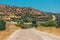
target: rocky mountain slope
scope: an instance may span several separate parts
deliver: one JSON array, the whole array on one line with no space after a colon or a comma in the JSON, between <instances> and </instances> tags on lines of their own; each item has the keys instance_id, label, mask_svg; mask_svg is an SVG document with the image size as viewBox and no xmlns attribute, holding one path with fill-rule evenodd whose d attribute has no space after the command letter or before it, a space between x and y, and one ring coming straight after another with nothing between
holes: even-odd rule
<instances>
[{"instance_id":1,"label":"rocky mountain slope","mask_svg":"<svg viewBox=\"0 0 60 40\"><path fill-rule=\"evenodd\" d=\"M28 7L18 7L14 6L4 5L0 4L0 18L7 19L5 20L10 20L12 18L22 18L24 16L25 18L25 16L35 19L37 18L39 21L39 19L44 18L51 19L52 17L52 15L46 13L32 8Z\"/></svg>"}]
</instances>

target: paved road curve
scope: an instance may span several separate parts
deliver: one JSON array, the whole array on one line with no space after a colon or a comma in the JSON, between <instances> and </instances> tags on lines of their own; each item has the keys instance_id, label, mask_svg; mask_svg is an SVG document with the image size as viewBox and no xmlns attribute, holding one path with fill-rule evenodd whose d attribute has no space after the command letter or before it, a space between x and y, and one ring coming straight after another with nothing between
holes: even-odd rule
<instances>
[{"instance_id":1,"label":"paved road curve","mask_svg":"<svg viewBox=\"0 0 60 40\"><path fill-rule=\"evenodd\" d=\"M60 38L50 34L43 32L41 32L35 29L36 28L33 28L29 29L25 29L19 30L13 33L12 32L12 36L11 34L7 39L8 40L60 40Z\"/></svg>"}]
</instances>

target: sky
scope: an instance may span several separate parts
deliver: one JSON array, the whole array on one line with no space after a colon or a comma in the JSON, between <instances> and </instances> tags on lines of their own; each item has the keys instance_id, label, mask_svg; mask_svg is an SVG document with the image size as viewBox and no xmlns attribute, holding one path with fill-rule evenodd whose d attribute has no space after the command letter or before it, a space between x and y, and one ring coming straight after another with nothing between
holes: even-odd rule
<instances>
[{"instance_id":1,"label":"sky","mask_svg":"<svg viewBox=\"0 0 60 40\"><path fill-rule=\"evenodd\" d=\"M41 11L47 12L60 13L60 0L0 0L0 4L11 5L12 6L25 7L31 7Z\"/></svg>"}]
</instances>

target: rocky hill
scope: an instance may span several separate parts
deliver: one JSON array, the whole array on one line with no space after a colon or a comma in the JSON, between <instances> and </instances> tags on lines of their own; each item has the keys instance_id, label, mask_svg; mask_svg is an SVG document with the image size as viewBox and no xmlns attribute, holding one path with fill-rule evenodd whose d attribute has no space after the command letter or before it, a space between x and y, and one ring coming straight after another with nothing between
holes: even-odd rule
<instances>
[{"instance_id":1,"label":"rocky hill","mask_svg":"<svg viewBox=\"0 0 60 40\"><path fill-rule=\"evenodd\" d=\"M29 17L34 19L39 20L43 18L46 19L44 18L48 19L52 19L52 15L46 13L32 8L28 7L19 7L7 5L4 5L0 4L0 18L2 18L6 20L12 20L10 19L15 18L22 19L24 17Z\"/></svg>"}]
</instances>

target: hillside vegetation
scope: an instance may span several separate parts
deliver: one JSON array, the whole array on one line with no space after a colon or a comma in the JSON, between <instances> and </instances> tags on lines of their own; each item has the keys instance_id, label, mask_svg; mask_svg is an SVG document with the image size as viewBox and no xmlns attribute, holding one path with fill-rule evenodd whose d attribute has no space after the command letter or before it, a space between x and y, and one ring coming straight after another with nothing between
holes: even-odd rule
<instances>
[{"instance_id":1,"label":"hillside vegetation","mask_svg":"<svg viewBox=\"0 0 60 40\"><path fill-rule=\"evenodd\" d=\"M24 29L31 28L35 27L37 30L47 32L55 35L60 36L60 20L59 22L60 18L60 14L53 13L49 12L45 12L38 10L35 9L30 7L19 7L7 5L4 5L0 4L0 31L1 29L0 33L0 40L4 40L10 35L17 30ZM53 18L52 14L53 15L54 15L56 19L54 20L52 20ZM1 20L2 19L4 20ZM2 27L3 28L1 28L1 27ZM3 30L5 31L2 31Z\"/></svg>"},{"instance_id":2,"label":"hillside vegetation","mask_svg":"<svg viewBox=\"0 0 60 40\"><path fill-rule=\"evenodd\" d=\"M23 19L24 17L28 17L35 20L39 20L44 18L48 19L52 19L52 15L50 14L46 14L48 13L44 12L34 9L30 7L19 7L6 5L1 5L0 3L0 18L2 18L6 20L10 20L19 19Z\"/></svg>"}]
</instances>

